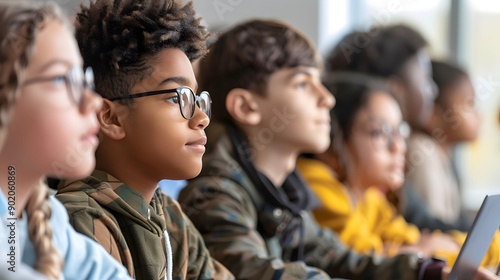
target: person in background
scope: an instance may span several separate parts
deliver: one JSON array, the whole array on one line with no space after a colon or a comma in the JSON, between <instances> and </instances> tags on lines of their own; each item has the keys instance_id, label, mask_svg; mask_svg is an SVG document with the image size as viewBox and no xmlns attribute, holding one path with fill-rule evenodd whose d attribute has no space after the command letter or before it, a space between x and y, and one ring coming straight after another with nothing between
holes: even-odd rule
<instances>
[{"instance_id":1,"label":"person in background","mask_svg":"<svg viewBox=\"0 0 500 280\"><path fill-rule=\"evenodd\" d=\"M424 38L413 28L403 25L392 25L383 27L376 27L368 31L355 31L348 34L335 46L328 57L326 65L328 77L334 76L338 72L346 71L363 73L387 80L387 86L396 97L401 107L403 118L411 127L410 142L416 132L425 131L433 111L434 100L437 95L437 87L432 78L432 71L431 62L426 50L427 44ZM388 191L388 197L396 206L398 211L402 213L407 221L416 225L419 229L440 230L445 231L455 229L454 225L448 224L434 217L426 208L424 204L414 192L410 181L405 181L404 187L397 192ZM413 156L415 152L409 149L407 155L407 164L412 165L415 160Z\"/></svg>"},{"instance_id":2,"label":"person in background","mask_svg":"<svg viewBox=\"0 0 500 280\"><path fill-rule=\"evenodd\" d=\"M475 104L475 95L474 88L469 77L465 71L449 63L433 61L432 66L433 78L439 89L433 112L426 128L422 131L416 132L409 143L409 148L413 153L413 157L419 160L410 161L407 174L408 186L413 187L412 191L418 196L433 217L462 231L468 231L472 223L472 219L466 214L461 202L460 178L454 164L453 150L458 144L473 141L479 136L480 119Z\"/></svg>"},{"instance_id":3,"label":"person in background","mask_svg":"<svg viewBox=\"0 0 500 280\"><path fill-rule=\"evenodd\" d=\"M208 144L202 172L181 191L179 200L185 212L201 232L214 257L234 273L238 279L329 279L333 277L356 279L446 279L450 268L443 268L443 262L420 257L416 254L400 254L390 258L359 254L345 246L333 231L318 224L311 211L319 206L316 198L295 168L297 157L302 153L323 153L330 145L330 111L335 103L334 96L321 84L322 63L315 49L305 36L287 24L270 20L254 20L239 24L221 35L211 48L206 58L201 61L199 79L201 87L214 93L214 120L207 130ZM480 277L492 276L481 270Z\"/></svg>"},{"instance_id":4,"label":"person in background","mask_svg":"<svg viewBox=\"0 0 500 280\"><path fill-rule=\"evenodd\" d=\"M324 153L309 159L303 158L299 159L298 166L304 177L324 205L319 209L314 211L315 216L320 224L335 230L346 244L360 252L389 256L403 252L421 252L428 257L434 256L447 259L450 266L452 266L467 233L450 231L445 234L438 231L432 233L420 232L416 226L406 222L386 197L387 191L401 188L404 181L406 146L406 138L409 134L409 127L402 119L401 111L395 97L384 87L385 81L374 81L365 75L354 73L338 73L335 81L324 81L327 88L336 94L337 105L332 111L332 140L330 148ZM500 239L497 235L483 263L488 266L496 265L499 261Z\"/></svg>"}]
</instances>

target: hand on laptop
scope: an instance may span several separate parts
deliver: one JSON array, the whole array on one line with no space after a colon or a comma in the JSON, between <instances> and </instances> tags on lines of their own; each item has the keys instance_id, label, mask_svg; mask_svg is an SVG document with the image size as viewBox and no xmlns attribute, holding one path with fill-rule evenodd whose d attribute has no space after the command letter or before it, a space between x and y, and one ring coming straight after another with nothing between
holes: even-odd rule
<instances>
[{"instance_id":1,"label":"hand on laptop","mask_svg":"<svg viewBox=\"0 0 500 280\"><path fill-rule=\"evenodd\" d=\"M482 267L480 267L477 272L474 278L474 280L499 280L500 278L500 277L494 274L488 270ZM440 278L444 280L447 279L451 271L451 268L449 267L444 267L442 271L442 278Z\"/></svg>"},{"instance_id":2,"label":"hand on laptop","mask_svg":"<svg viewBox=\"0 0 500 280\"><path fill-rule=\"evenodd\" d=\"M454 253L460 251L460 245L449 235L436 232L430 233L429 231L423 230L421 235L420 240L416 245L424 255L424 257L428 258L433 257L436 251L443 252L452 252Z\"/></svg>"},{"instance_id":3,"label":"hand on laptop","mask_svg":"<svg viewBox=\"0 0 500 280\"><path fill-rule=\"evenodd\" d=\"M480 267L474 278L474 280L487 280L500 279L500 277L491 272L483 267Z\"/></svg>"}]
</instances>

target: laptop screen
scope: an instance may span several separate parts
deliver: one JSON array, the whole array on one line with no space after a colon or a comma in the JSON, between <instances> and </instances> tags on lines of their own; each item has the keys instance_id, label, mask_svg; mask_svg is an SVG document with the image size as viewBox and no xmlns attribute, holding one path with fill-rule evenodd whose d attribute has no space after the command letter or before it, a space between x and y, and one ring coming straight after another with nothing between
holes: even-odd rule
<instances>
[{"instance_id":1,"label":"laptop screen","mask_svg":"<svg viewBox=\"0 0 500 280\"><path fill-rule=\"evenodd\" d=\"M476 272L479 267L480 266L497 230L500 225L500 194L486 196L477 214L473 224L468 234L459 254L450 274L447 280L469 279L473 279Z\"/></svg>"}]
</instances>

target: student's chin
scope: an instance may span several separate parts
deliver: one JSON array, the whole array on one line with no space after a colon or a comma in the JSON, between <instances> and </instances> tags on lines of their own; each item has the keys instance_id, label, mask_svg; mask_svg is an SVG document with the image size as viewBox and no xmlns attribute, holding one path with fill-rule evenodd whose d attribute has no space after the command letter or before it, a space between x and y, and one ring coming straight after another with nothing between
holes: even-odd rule
<instances>
[{"instance_id":1,"label":"student's chin","mask_svg":"<svg viewBox=\"0 0 500 280\"><path fill-rule=\"evenodd\" d=\"M324 152L329 148L330 144L330 142L328 141L323 141L325 142L320 142L314 143L305 149L304 149L300 152L305 153L320 154Z\"/></svg>"},{"instance_id":2,"label":"student's chin","mask_svg":"<svg viewBox=\"0 0 500 280\"><path fill-rule=\"evenodd\" d=\"M90 175L93 171L95 167L95 158L92 157L91 159L85 159L78 163L74 162L72 163L68 162L65 164L61 164L55 163L51 166L53 170L49 176L59 178L75 178L79 179L84 178Z\"/></svg>"},{"instance_id":3,"label":"student's chin","mask_svg":"<svg viewBox=\"0 0 500 280\"><path fill-rule=\"evenodd\" d=\"M194 166L194 164L190 170L186 173L184 177L186 177L183 179L192 179L196 177L200 174L202 169L202 165L201 164Z\"/></svg>"}]
</instances>

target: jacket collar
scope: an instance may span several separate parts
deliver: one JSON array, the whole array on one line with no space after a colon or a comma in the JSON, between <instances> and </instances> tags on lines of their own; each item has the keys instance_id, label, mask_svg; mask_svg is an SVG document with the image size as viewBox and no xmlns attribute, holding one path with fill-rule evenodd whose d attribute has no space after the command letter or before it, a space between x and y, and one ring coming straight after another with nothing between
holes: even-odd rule
<instances>
[{"instance_id":1,"label":"jacket collar","mask_svg":"<svg viewBox=\"0 0 500 280\"><path fill-rule=\"evenodd\" d=\"M74 180L64 180L59 183L58 188L58 193L65 193L82 191L99 203L104 208L128 219L130 219L151 231L157 232L160 236L166 227L166 223L162 217L163 213L159 196L161 197L161 192L158 187L150 203L145 200L139 192L127 185L121 182L111 175L103 171L95 170L92 174L84 179L76 181Z\"/></svg>"}]
</instances>

